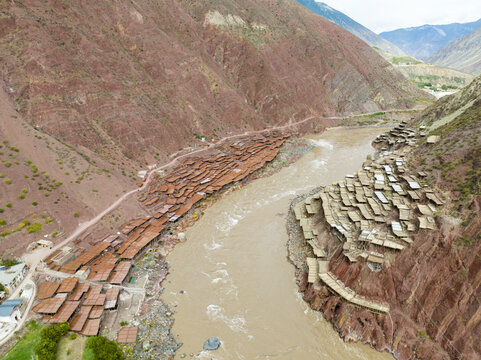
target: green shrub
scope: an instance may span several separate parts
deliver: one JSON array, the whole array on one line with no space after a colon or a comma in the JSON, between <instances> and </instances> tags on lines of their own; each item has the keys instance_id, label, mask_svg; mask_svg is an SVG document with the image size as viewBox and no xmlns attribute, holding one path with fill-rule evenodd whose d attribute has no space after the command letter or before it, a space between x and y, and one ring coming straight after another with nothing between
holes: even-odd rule
<instances>
[{"instance_id":1,"label":"green shrub","mask_svg":"<svg viewBox=\"0 0 481 360\"><path fill-rule=\"evenodd\" d=\"M0 226L4 226L8 224L7 223L6 220L2 219L0 219Z\"/></svg>"},{"instance_id":2,"label":"green shrub","mask_svg":"<svg viewBox=\"0 0 481 360\"><path fill-rule=\"evenodd\" d=\"M29 192L27 188L23 188L22 191L25 195L26 194Z\"/></svg>"},{"instance_id":3,"label":"green shrub","mask_svg":"<svg viewBox=\"0 0 481 360\"><path fill-rule=\"evenodd\" d=\"M32 224L27 226L26 228L28 233L37 233L41 231L42 229L42 225L39 223L36 222Z\"/></svg>"},{"instance_id":4,"label":"green shrub","mask_svg":"<svg viewBox=\"0 0 481 360\"><path fill-rule=\"evenodd\" d=\"M25 194L23 193L18 196L20 200L21 198L21 200L25 199Z\"/></svg>"},{"instance_id":5,"label":"green shrub","mask_svg":"<svg viewBox=\"0 0 481 360\"><path fill-rule=\"evenodd\" d=\"M71 340L75 340L77 337L76 333L71 333L69 337Z\"/></svg>"},{"instance_id":6,"label":"green shrub","mask_svg":"<svg viewBox=\"0 0 481 360\"><path fill-rule=\"evenodd\" d=\"M17 259L13 259L5 258L1 260L0 263L1 266L6 266L4 267L8 268L15 265L19 262Z\"/></svg>"},{"instance_id":7,"label":"green shrub","mask_svg":"<svg viewBox=\"0 0 481 360\"><path fill-rule=\"evenodd\" d=\"M0 208L0 213L3 213L4 211L4 209L2 208Z\"/></svg>"},{"instance_id":8,"label":"green shrub","mask_svg":"<svg viewBox=\"0 0 481 360\"><path fill-rule=\"evenodd\" d=\"M12 206L11 202L8 202L4 205L8 208L12 208Z\"/></svg>"},{"instance_id":9,"label":"green shrub","mask_svg":"<svg viewBox=\"0 0 481 360\"><path fill-rule=\"evenodd\" d=\"M12 180L9 178L5 178L4 181L4 183L8 185L12 184Z\"/></svg>"},{"instance_id":10,"label":"green shrub","mask_svg":"<svg viewBox=\"0 0 481 360\"><path fill-rule=\"evenodd\" d=\"M32 204L33 206L37 206L38 204L38 202L37 201L33 201Z\"/></svg>"},{"instance_id":11,"label":"green shrub","mask_svg":"<svg viewBox=\"0 0 481 360\"><path fill-rule=\"evenodd\" d=\"M4 163L5 167L9 168L10 166L11 168L12 163L11 165L11 162L6 162Z\"/></svg>"},{"instance_id":12,"label":"green shrub","mask_svg":"<svg viewBox=\"0 0 481 360\"><path fill-rule=\"evenodd\" d=\"M78 212L74 212L73 215L75 217L79 217L79 213Z\"/></svg>"},{"instance_id":13,"label":"green shrub","mask_svg":"<svg viewBox=\"0 0 481 360\"><path fill-rule=\"evenodd\" d=\"M94 358L100 360L118 360L123 359L123 353L118 344L114 341L110 341L106 338L102 336L98 337L97 336L93 337L89 337L85 343L85 348L91 350L94 355Z\"/></svg>"}]
</instances>

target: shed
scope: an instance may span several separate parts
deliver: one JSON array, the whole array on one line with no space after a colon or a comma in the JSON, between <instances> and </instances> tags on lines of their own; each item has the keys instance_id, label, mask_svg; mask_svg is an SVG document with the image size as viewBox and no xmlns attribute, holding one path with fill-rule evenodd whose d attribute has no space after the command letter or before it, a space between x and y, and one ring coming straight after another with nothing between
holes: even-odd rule
<instances>
[{"instance_id":1,"label":"shed","mask_svg":"<svg viewBox=\"0 0 481 360\"><path fill-rule=\"evenodd\" d=\"M53 242L48 240L41 239L37 241L37 243L38 247L42 247L50 249L53 247Z\"/></svg>"},{"instance_id":2,"label":"shed","mask_svg":"<svg viewBox=\"0 0 481 360\"><path fill-rule=\"evenodd\" d=\"M23 300L24 299L11 299L9 300L5 300L0 306L0 323L6 323L15 325L21 317L20 310L20 306Z\"/></svg>"}]
</instances>

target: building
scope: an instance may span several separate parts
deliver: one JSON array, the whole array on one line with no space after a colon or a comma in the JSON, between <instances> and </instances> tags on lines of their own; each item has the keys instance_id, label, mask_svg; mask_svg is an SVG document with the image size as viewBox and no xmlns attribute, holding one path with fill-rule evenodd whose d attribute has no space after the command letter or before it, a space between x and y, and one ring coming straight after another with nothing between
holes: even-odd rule
<instances>
[{"instance_id":1,"label":"building","mask_svg":"<svg viewBox=\"0 0 481 360\"><path fill-rule=\"evenodd\" d=\"M23 299L13 299L9 300L5 300L0 306L0 323L6 323L16 325L18 321L21 317L20 308L21 302L22 304Z\"/></svg>"},{"instance_id":2,"label":"building","mask_svg":"<svg viewBox=\"0 0 481 360\"><path fill-rule=\"evenodd\" d=\"M23 279L27 269L26 263L19 263L7 269L0 271L0 283L11 293L16 287Z\"/></svg>"},{"instance_id":3,"label":"building","mask_svg":"<svg viewBox=\"0 0 481 360\"><path fill-rule=\"evenodd\" d=\"M46 248L51 249L53 246L53 242L48 240L41 239L37 241L37 246L41 248Z\"/></svg>"}]
</instances>

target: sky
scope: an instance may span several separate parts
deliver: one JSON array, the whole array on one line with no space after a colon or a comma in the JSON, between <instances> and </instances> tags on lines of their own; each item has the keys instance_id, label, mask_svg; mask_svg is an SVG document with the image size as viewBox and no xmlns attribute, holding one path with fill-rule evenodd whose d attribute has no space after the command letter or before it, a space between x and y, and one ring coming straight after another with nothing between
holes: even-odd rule
<instances>
[{"instance_id":1,"label":"sky","mask_svg":"<svg viewBox=\"0 0 481 360\"><path fill-rule=\"evenodd\" d=\"M376 33L392 30L399 28L419 26L426 24L436 25L457 22L469 22L478 20L481 16L481 0L320 0L335 9L344 13L359 23L365 26Z\"/></svg>"}]
</instances>

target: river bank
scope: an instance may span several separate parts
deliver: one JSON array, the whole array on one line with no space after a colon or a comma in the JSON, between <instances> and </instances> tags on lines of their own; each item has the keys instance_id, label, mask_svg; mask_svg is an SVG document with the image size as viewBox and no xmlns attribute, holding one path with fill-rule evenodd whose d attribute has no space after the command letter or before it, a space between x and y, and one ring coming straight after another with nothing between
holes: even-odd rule
<instances>
[{"instance_id":1,"label":"river bank","mask_svg":"<svg viewBox=\"0 0 481 360\"><path fill-rule=\"evenodd\" d=\"M204 200L181 218L177 225L166 234L164 234L158 243L148 250L143 259L136 263L136 276L141 278L145 276L146 280L143 284L146 290L146 296L141 306L139 315L131 325L139 326L139 340L135 346L128 348L126 352L129 359L171 359L182 344L172 334L171 330L175 320L176 306L168 306L162 298L163 290L163 283L168 277L169 273L168 256L174 249L176 245L183 241L185 231L201 219L205 211L223 198L249 184L255 180L273 175L283 168L296 162L305 154L313 149L314 145L308 140L300 137L291 136L283 145L275 159L240 182L229 185Z\"/></svg>"},{"instance_id":2,"label":"river bank","mask_svg":"<svg viewBox=\"0 0 481 360\"><path fill-rule=\"evenodd\" d=\"M318 187L292 200L287 220L288 243L288 258L295 268L296 282L304 300L312 310L319 312L345 342L362 342L381 352L388 352L399 360L418 359L442 360L460 356L475 359L477 350L476 335L477 307L465 305L476 301L476 286L466 285L466 278L479 281L479 262L469 251L460 239L462 228L455 226L462 220L447 216L451 194L432 187L425 178L429 175L413 166L413 156L410 150L417 144L411 129L402 129L404 125L377 140L380 150L391 150L375 160L368 159L359 167L323 187ZM453 336L444 334L455 325L468 335L453 341ZM463 269L462 255L474 264ZM466 314L467 324L460 322L461 314ZM480 206L473 199L472 208ZM401 146L403 137L408 140ZM464 355L459 349L467 349Z\"/></svg>"},{"instance_id":3,"label":"river bank","mask_svg":"<svg viewBox=\"0 0 481 360\"><path fill-rule=\"evenodd\" d=\"M291 265L286 260L286 249L287 235L285 229L286 210L292 196L312 188L313 184L322 184L342 176L359 165L368 153L372 153L371 140L384 130L379 127L347 130L331 129L320 135L309 136L307 140L314 148L291 166L283 168L271 176L264 177L222 197L212 206L205 209L203 217L185 232L186 241L178 244L168 258L170 273L165 282L162 299L170 308L175 310L175 320L172 331L183 345L177 352L176 358L191 357L222 359L251 359L275 356L281 359L310 358L323 354L333 359L356 358L387 359L385 355L374 352L366 346L344 344L332 330L331 326L317 314L309 309L298 295ZM222 346L215 352L207 353L201 352L203 342L210 336L219 336Z\"/></svg>"}]
</instances>

